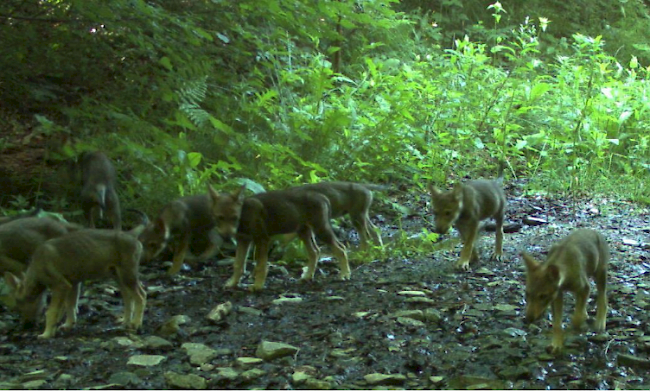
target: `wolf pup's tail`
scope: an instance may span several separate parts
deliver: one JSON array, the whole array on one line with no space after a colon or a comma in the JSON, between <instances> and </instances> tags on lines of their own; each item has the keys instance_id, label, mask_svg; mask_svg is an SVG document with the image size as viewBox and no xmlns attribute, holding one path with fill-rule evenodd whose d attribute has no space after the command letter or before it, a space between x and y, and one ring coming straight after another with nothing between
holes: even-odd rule
<instances>
[{"instance_id":1,"label":"wolf pup's tail","mask_svg":"<svg viewBox=\"0 0 650 392\"><path fill-rule=\"evenodd\" d=\"M97 186L97 200L100 208L99 213L100 220L101 219L103 219L103 214L106 208L106 202L105 204L106 196L106 186L102 184L102 185Z\"/></svg>"},{"instance_id":2,"label":"wolf pup's tail","mask_svg":"<svg viewBox=\"0 0 650 392\"><path fill-rule=\"evenodd\" d=\"M505 161L500 161L499 164L498 174L496 180L501 183L503 183L505 169L506 167L507 166Z\"/></svg>"}]
</instances>

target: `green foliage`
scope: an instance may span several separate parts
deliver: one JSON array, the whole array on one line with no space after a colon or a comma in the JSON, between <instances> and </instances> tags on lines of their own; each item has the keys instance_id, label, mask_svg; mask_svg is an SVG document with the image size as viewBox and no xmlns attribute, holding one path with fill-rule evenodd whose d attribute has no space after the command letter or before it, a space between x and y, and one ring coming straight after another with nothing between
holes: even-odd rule
<instances>
[{"instance_id":1,"label":"green foliage","mask_svg":"<svg viewBox=\"0 0 650 392\"><path fill-rule=\"evenodd\" d=\"M553 38L554 19L521 16L509 3L444 1L434 14L423 2L365 1L283 2L276 0L213 1L207 2L116 0L110 2L70 0L30 1L0 3L0 36L6 37L0 58L2 112L13 121L18 117L32 139L64 140L49 157L61 161L89 149L103 149L117 161L125 204L151 210L177 196L204 192L208 183L227 190L248 182L256 191L330 179L384 182L406 182L422 193L427 182L445 183L450 178L496 174L496 162L505 158L514 174L533 178L532 188L575 192L595 188L640 198L648 164L647 107L647 71L642 65L647 48L641 45L625 64L606 52L605 40L573 32L569 37ZM0 148L8 148L16 142L2 137ZM459 20L450 20L452 10Z\"/></svg>"}]
</instances>

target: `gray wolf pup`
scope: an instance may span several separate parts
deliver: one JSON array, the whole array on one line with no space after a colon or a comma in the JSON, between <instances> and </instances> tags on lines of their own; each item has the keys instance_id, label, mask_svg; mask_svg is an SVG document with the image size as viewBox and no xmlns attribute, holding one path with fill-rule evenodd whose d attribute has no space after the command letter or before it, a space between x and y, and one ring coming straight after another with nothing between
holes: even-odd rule
<instances>
[{"instance_id":1,"label":"gray wolf pup","mask_svg":"<svg viewBox=\"0 0 650 392\"><path fill-rule=\"evenodd\" d=\"M226 282L226 287L231 288L237 286L245 269L246 261L250 248L254 243L256 250L256 264L254 272L254 283L251 288L253 291L262 290L268 271L267 261L271 238L278 235L296 233L305 245L309 259L307 268L300 279L305 280L313 279L319 256L319 250L315 240L315 235L331 246L334 254L339 261L341 279L348 280L351 274L345 248L334 235L330 222L331 212L328 198L316 192L292 189L261 193L245 198L244 193L245 186L232 193L219 193L210 186L208 191L212 201L212 208L218 233L225 238L236 238L237 245L233 276Z\"/></svg>"},{"instance_id":2,"label":"gray wolf pup","mask_svg":"<svg viewBox=\"0 0 650 392\"><path fill-rule=\"evenodd\" d=\"M550 250L546 261L540 263L527 253L521 253L525 262L527 274L526 279L526 306L525 317L527 324L538 320L551 303L552 305L553 332L552 351L557 353L562 351L564 344L562 323L563 295L565 291L574 293L576 300L576 307L572 320L574 329L579 330L587 318L586 306L590 291L589 277L595 280L597 288L597 308L595 329L600 332L604 331L606 327L607 303L606 285L609 254L607 242L601 234L591 229L578 229L553 246Z\"/></svg>"},{"instance_id":3,"label":"gray wolf pup","mask_svg":"<svg viewBox=\"0 0 650 392\"><path fill-rule=\"evenodd\" d=\"M369 210L373 200L372 190L386 190L385 186L370 184L361 184L349 182L321 182L323 183L309 184L291 188L297 191L305 191L316 192L325 196L330 201L331 216L333 219L349 214L353 224L359 234L362 249L367 249L370 237L379 246L383 246L382 240L378 232L379 229L369 220Z\"/></svg>"},{"instance_id":4,"label":"gray wolf pup","mask_svg":"<svg viewBox=\"0 0 650 392\"><path fill-rule=\"evenodd\" d=\"M497 178L493 180L484 179L468 181L464 183L456 183L451 191L443 192L429 184L429 189L432 199L432 205L435 218L436 231L442 234L446 233L452 225L460 232L463 245L457 267L463 270L468 270L470 261L478 261L478 253L475 243L478 235L480 222L489 218L494 218L496 222L496 238L495 249L493 257L501 261L503 240L503 227L506 203L506 198L502 186L505 165L501 164Z\"/></svg>"},{"instance_id":5,"label":"gray wolf pup","mask_svg":"<svg viewBox=\"0 0 650 392\"><path fill-rule=\"evenodd\" d=\"M115 230L121 230L121 214L119 200L115 190L116 182L116 173L113 165L107 156L101 152L91 152L89 153L84 153L81 159L82 185L81 198L82 208L90 227L95 229L96 223L96 218L102 219L105 212Z\"/></svg>"},{"instance_id":6,"label":"gray wolf pup","mask_svg":"<svg viewBox=\"0 0 650 392\"><path fill-rule=\"evenodd\" d=\"M174 253L172 265L168 271L168 275L174 275L179 272L186 257L192 239L205 239L208 246L198 258L202 260L210 257L217 252L220 244L213 236L211 232L214 228L215 224L212 214L210 197L205 194L180 198L169 203L162 209L157 218L150 223L139 236L144 248L144 255L143 262L148 262L160 254L171 241Z\"/></svg>"},{"instance_id":7,"label":"gray wolf pup","mask_svg":"<svg viewBox=\"0 0 650 392\"><path fill-rule=\"evenodd\" d=\"M146 295L138 276L139 263L142 251L142 245L132 234L112 230L100 229L83 229L49 240L38 247L34 253L26 272L19 277L9 272L5 272L5 280L12 290L16 303L16 307L24 320L35 322L43 309L46 288L52 291L52 297L46 313L46 324L45 331L37 337L45 339L55 336L57 323L66 315L65 328L71 328L76 322L81 283L86 280L103 279L112 275L116 278L124 303L124 313L123 320L125 327L136 330L141 327L146 303Z\"/></svg>"}]
</instances>

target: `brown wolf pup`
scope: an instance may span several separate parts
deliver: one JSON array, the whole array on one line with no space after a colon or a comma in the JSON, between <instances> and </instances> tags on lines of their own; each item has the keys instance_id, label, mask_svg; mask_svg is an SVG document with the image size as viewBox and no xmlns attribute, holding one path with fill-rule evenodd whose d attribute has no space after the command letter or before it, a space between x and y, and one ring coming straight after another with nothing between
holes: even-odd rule
<instances>
[{"instance_id":1,"label":"brown wolf pup","mask_svg":"<svg viewBox=\"0 0 650 392\"><path fill-rule=\"evenodd\" d=\"M208 191L212 201L212 209L216 223L217 230L222 237L227 238L236 237L237 247L233 275L225 285L228 289L237 286L245 269L247 256L252 244L255 245L257 258L254 273L254 283L250 290L257 291L263 288L268 271L267 261L271 237L282 234L296 233L305 245L309 256L308 267L300 279L305 280L313 279L319 257L319 251L314 236L317 236L331 246L334 254L338 258L340 267L340 279L348 280L351 274L345 248L336 238L330 225L330 203L326 197L316 192L298 191L291 189L260 193L244 199L244 186L231 194L227 193L220 194L210 186Z\"/></svg>"},{"instance_id":2,"label":"brown wolf pup","mask_svg":"<svg viewBox=\"0 0 650 392\"><path fill-rule=\"evenodd\" d=\"M207 239L208 247L197 259L203 260L215 254L219 247L219 243L212 237L210 232L214 229L215 223L212 215L210 197L204 194L184 197L171 202L164 207L156 219L151 222L138 237L144 246L144 255L143 262L148 262L157 256L165 249L169 242L173 241L172 247L174 252L173 263L168 271L168 275L175 275L181 268L193 238Z\"/></svg>"},{"instance_id":3,"label":"brown wolf pup","mask_svg":"<svg viewBox=\"0 0 650 392\"><path fill-rule=\"evenodd\" d=\"M460 233L463 245L457 267L464 270L468 270L470 260L474 262L478 261L478 252L474 243L478 235L480 222L489 218L494 218L496 222L496 238L495 249L493 257L501 261L503 240L503 226L506 203L506 198L502 186L505 165L501 164L499 170L498 177L494 180L474 180L464 183L456 183L451 191L443 192L429 184L429 190L431 194L433 211L435 215L436 232L443 234L447 232L453 224Z\"/></svg>"},{"instance_id":4,"label":"brown wolf pup","mask_svg":"<svg viewBox=\"0 0 650 392\"><path fill-rule=\"evenodd\" d=\"M332 218L337 218L349 214L353 224L359 234L362 249L367 249L370 237L379 246L383 246L382 240L378 232L379 229L369 220L369 210L373 200L372 190L383 190L387 187L371 184L361 184L349 182L321 182L323 183L310 184L299 186L291 189L316 192L325 196L330 201L331 215Z\"/></svg>"},{"instance_id":5,"label":"brown wolf pup","mask_svg":"<svg viewBox=\"0 0 650 392\"><path fill-rule=\"evenodd\" d=\"M576 300L576 307L572 320L573 327L578 331L587 318L586 306L590 291L589 277L594 278L597 288L597 308L595 329L600 332L604 331L606 327L607 303L606 284L609 255L608 246L603 236L594 230L586 229L578 229L551 248L546 261L542 263L538 262L526 253L522 253L527 272L526 281L526 305L525 318L527 323L535 322L540 317L552 302L553 329L552 350L556 353L562 351L564 343L562 326L563 292L568 291L574 293Z\"/></svg>"},{"instance_id":6,"label":"brown wolf pup","mask_svg":"<svg viewBox=\"0 0 650 392\"><path fill-rule=\"evenodd\" d=\"M96 217L102 219L105 211L114 229L121 230L121 214L119 200L115 190L116 182L116 173L113 165L107 156L101 152L92 152L90 153L84 153L81 159L82 182L81 201L85 216L91 228L95 228L96 224Z\"/></svg>"},{"instance_id":7,"label":"brown wolf pup","mask_svg":"<svg viewBox=\"0 0 650 392\"><path fill-rule=\"evenodd\" d=\"M36 321L42 310L44 303L44 292L48 287L53 294L46 315L46 328L39 338L52 338L55 334L57 324L64 314L67 316L63 328L71 328L76 322L78 301L81 283L85 280L103 279L114 274L119 286L124 303L124 324L127 328L136 330L141 327L146 303L146 294L139 280L138 271L142 248L140 242L131 234L105 229L84 229L47 241L37 248L26 272L20 278L10 272L5 273L5 280L12 289L16 302L16 307L24 320Z\"/></svg>"},{"instance_id":8,"label":"brown wolf pup","mask_svg":"<svg viewBox=\"0 0 650 392\"><path fill-rule=\"evenodd\" d=\"M62 236L71 231L77 230L82 227L74 224L59 221L49 218L27 217L29 218L22 218L0 225L0 274L8 271L17 274L26 270L30 259L33 253L37 247L49 239Z\"/></svg>"}]
</instances>

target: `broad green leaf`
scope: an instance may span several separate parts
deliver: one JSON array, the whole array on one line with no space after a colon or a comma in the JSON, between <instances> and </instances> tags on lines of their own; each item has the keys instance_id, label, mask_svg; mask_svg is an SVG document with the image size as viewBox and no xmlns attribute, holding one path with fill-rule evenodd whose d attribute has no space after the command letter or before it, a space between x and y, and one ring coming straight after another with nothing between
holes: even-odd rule
<instances>
[{"instance_id":1,"label":"broad green leaf","mask_svg":"<svg viewBox=\"0 0 650 392\"><path fill-rule=\"evenodd\" d=\"M539 83L534 86L533 87L530 93L530 100L533 101L537 100L540 97L551 89L552 87L550 84L546 83Z\"/></svg>"},{"instance_id":2,"label":"broad green leaf","mask_svg":"<svg viewBox=\"0 0 650 392\"><path fill-rule=\"evenodd\" d=\"M187 155L188 162L190 166L190 167L195 168L198 166L201 161L202 157L202 154L198 152L192 152Z\"/></svg>"},{"instance_id":3,"label":"broad green leaf","mask_svg":"<svg viewBox=\"0 0 650 392\"><path fill-rule=\"evenodd\" d=\"M173 66L170 59L169 58L165 56L160 59L159 62L163 67L170 71L174 70L173 69Z\"/></svg>"}]
</instances>

